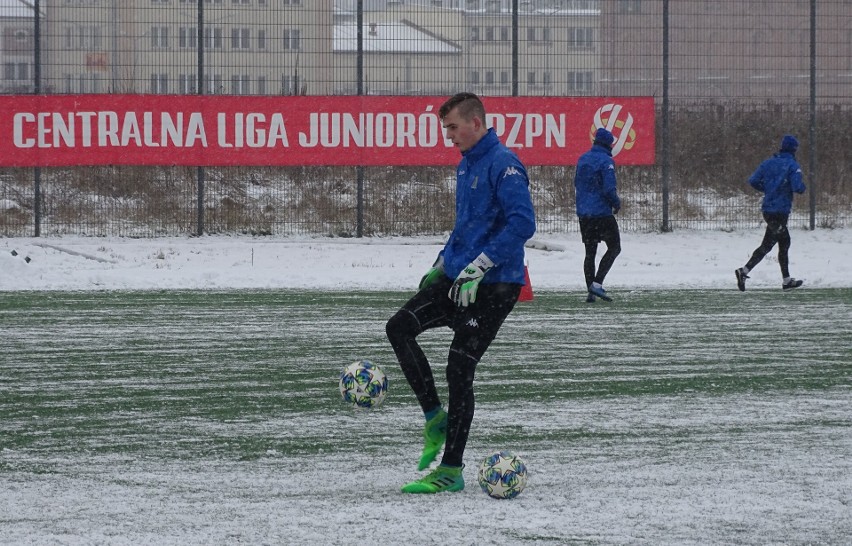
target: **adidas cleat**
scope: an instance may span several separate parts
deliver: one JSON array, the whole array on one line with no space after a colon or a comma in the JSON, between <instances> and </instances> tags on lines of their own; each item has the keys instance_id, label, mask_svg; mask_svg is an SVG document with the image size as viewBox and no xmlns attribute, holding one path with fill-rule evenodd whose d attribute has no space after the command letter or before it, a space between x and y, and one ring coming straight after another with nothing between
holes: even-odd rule
<instances>
[{"instance_id":1,"label":"adidas cleat","mask_svg":"<svg viewBox=\"0 0 852 546\"><path fill-rule=\"evenodd\" d=\"M452 467L440 465L426 476L418 480L408 483L401 488L402 493L419 494L431 494L445 492L455 492L462 491L465 485L462 471L465 466L457 467Z\"/></svg>"}]
</instances>

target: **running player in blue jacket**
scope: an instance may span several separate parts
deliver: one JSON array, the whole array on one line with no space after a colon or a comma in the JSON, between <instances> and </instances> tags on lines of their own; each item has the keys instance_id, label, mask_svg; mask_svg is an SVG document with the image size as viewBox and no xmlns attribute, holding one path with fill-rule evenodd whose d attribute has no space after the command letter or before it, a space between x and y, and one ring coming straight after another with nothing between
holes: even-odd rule
<instances>
[{"instance_id":1,"label":"running player in blue jacket","mask_svg":"<svg viewBox=\"0 0 852 546\"><path fill-rule=\"evenodd\" d=\"M611 301L602 285L616 258L621 252L619 227L614 215L620 210L621 201L618 195L614 161L611 152L614 137L611 132L604 128L598 128L591 149L579 158L574 179L577 212L582 241L585 247L584 274L588 292L586 301L592 304L597 296L607 301ZM601 259L596 272L595 265L597 249L600 242L606 243L607 250Z\"/></svg>"},{"instance_id":2,"label":"running player in blue jacket","mask_svg":"<svg viewBox=\"0 0 852 546\"><path fill-rule=\"evenodd\" d=\"M801 169L795 158L799 142L793 135L785 135L782 140L780 151L762 163L748 180L749 184L758 191L764 192L762 204L762 212L767 225L762 243L753 253L745 266L734 270L739 291L745 291L745 282L750 271L769 253L776 243L779 245L778 258L782 276L782 290L788 290L800 287L804 281L790 277L788 252L791 245L791 239L787 225L792 206L794 192L801 194L806 190Z\"/></svg>"},{"instance_id":3,"label":"running player in blue jacket","mask_svg":"<svg viewBox=\"0 0 852 546\"><path fill-rule=\"evenodd\" d=\"M485 109L479 97L470 93L459 93L447 100L438 111L447 135L463 155L456 172L456 218L454 228L432 267L422 279L418 291L387 323L386 332L404 374L425 416L424 445L417 470L427 469L444 446L441 462L429 474L402 487L404 493L431 493L459 491L464 488L463 456L474 414L474 375L477 365L515 304L524 281L524 244L535 233L535 220L526 169L514 152L501 143L493 129L487 128ZM445 411L435 386L432 369L416 338L421 332L438 327L448 327L455 332L449 350L447 367L448 403Z\"/></svg>"}]
</instances>

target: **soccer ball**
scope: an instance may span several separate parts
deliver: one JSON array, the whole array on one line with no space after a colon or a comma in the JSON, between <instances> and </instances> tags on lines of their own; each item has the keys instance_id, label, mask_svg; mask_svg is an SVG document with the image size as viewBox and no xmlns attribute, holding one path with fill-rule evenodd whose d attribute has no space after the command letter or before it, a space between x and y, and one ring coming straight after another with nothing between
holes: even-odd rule
<instances>
[{"instance_id":1,"label":"soccer ball","mask_svg":"<svg viewBox=\"0 0 852 546\"><path fill-rule=\"evenodd\" d=\"M388 390L388 378L376 364L368 360L360 360L352 363L343 369L340 375L339 388L344 401L360 408L376 408L383 402Z\"/></svg>"},{"instance_id":2,"label":"soccer ball","mask_svg":"<svg viewBox=\"0 0 852 546\"><path fill-rule=\"evenodd\" d=\"M526 485L527 479L527 467L522 459L510 451L504 450L493 453L486 457L480 465L478 472L478 482L483 491L491 497L499 499L512 499L522 492Z\"/></svg>"}]
</instances>

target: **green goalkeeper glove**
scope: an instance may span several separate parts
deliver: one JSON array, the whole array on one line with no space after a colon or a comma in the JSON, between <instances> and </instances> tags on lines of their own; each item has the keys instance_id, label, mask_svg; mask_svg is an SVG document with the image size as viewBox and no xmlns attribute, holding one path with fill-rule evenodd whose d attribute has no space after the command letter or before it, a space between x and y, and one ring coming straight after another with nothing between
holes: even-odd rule
<instances>
[{"instance_id":1,"label":"green goalkeeper glove","mask_svg":"<svg viewBox=\"0 0 852 546\"><path fill-rule=\"evenodd\" d=\"M483 252L459 274L451 288L449 294L449 298L453 300L458 306L465 307L475 302L479 284L489 270L494 267L494 263Z\"/></svg>"},{"instance_id":2,"label":"green goalkeeper glove","mask_svg":"<svg viewBox=\"0 0 852 546\"><path fill-rule=\"evenodd\" d=\"M444 273L444 260L443 255L439 255L433 265L425 275L421 278L418 289L422 290L439 280Z\"/></svg>"}]
</instances>

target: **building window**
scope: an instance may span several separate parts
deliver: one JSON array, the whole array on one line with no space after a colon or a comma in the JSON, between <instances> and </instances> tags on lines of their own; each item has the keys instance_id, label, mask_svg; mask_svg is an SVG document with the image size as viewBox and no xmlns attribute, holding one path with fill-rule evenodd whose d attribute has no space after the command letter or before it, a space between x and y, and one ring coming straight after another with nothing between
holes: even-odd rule
<instances>
[{"instance_id":1,"label":"building window","mask_svg":"<svg viewBox=\"0 0 852 546\"><path fill-rule=\"evenodd\" d=\"M151 27L151 47L154 49L164 49L168 48L168 27L164 26L160 26L156 27Z\"/></svg>"},{"instance_id":2,"label":"building window","mask_svg":"<svg viewBox=\"0 0 852 546\"><path fill-rule=\"evenodd\" d=\"M178 88L177 92L183 94L197 94L197 79L196 75L192 74L180 74L178 81Z\"/></svg>"},{"instance_id":3,"label":"building window","mask_svg":"<svg viewBox=\"0 0 852 546\"><path fill-rule=\"evenodd\" d=\"M94 26L70 26L65 28L63 40L63 45L67 50L96 51L101 49L102 45L102 32L100 27Z\"/></svg>"},{"instance_id":4,"label":"building window","mask_svg":"<svg viewBox=\"0 0 852 546\"><path fill-rule=\"evenodd\" d=\"M301 49L300 44L300 35L301 31L298 29L284 29L283 34L283 48L286 50L297 50Z\"/></svg>"},{"instance_id":5,"label":"building window","mask_svg":"<svg viewBox=\"0 0 852 546\"><path fill-rule=\"evenodd\" d=\"M536 40L536 31L535 27L528 27L527 30L527 41L531 42L535 42Z\"/></svg>"},{"instance_id":6,"label":"building window","mask_svg":"<svg viewBox=\"0 0 852 546\"><path fill-rule=\"evenodd\" d=\"M285 5L298 6L302 5L302 0L282 0L282 4Z\"/></svg>"},{"instance_id":7,"label":"building window","mask_svg":"<svg viewBox=\"0 0 852 546\"><path fill-rule=\"evenodd\" d=\"M495 28L492 26L487 26L489 27L485 27L485 40L489 42L493 42L495 39Z\"/></svg>"},{"instance_id":8,"label":"building window","mask_svg":"<svg viewBox=\"0 0 852 546\"><path fill-rule=\"evenodd\" d=\"M494 72L492 71L486 71L485 74L485 83L488 85L492 85L495 83Z\"/></svg>"},{"instance_id":9,"label":"building window","mask_svg":"<svg viewBox=\"0 0 852 546\"><path fill-rule=\"evenodd\" d=\"M501 71L500 76L500 84L503 85L507 85L509 82L509 75L507 71Z\"/></svg>"},{"instance_id":10,"label":"building window","mask_svg":"<svg viewBox=\"0 0 852 546\"><path fill-rule=\"evenodd\" d=\"M250 81L248 75L233 75L231 78L231 94L238 95L244 95L250 93Z\"/></svg>"},{"instance_id":11,"label":"building window","mask_svg":"<svg viewBox=\"0 0 852 546\"><path fill-rule=\"evenodd\" d=\"M479 82L479 72L477 71L471 71L469 74L469 83L474 84L478 84Z\"/></svg>"},{"instance_id":12,"label":"building window","mask_svg":"<svg viewBox=\"0 0 852 546\"><path fill-rule=\"evenodd\" d=\"M587 93L592 91L592 71L579 71L575 72L568 72L567 87L569 92Z\"/></svg>"},{"instance_id":13,"label":"building window","mask_svg":"<svg viewBox=\"0 0 852 546\"><path fill-rule=\"evenodd\" d=\"M641 13L641 0L618 0L618 8L620 13L630 14L631 13Z\"/></svg>"},{"instance_id":14,"label":"building window","mask_svg":"<svg viewBox=\"0 0 852 546\"><path fill-rule=\"evenodd\" d=\"M223 49L223 29L220 27L209 28L211 27L205 27L204 32L204 45L206 49Z\"/></svg>"},{"instance_id":15,"label":"building window","mask_svg":"<svg viewBox=\"0 0 852 546\"><path fill-rule=\"evenodd\" d=\"M572 27L568 29L568 42L570 47L579 48L592 48L594 40L594 29L587 27Z\"/></svg>"},{"instance_id":16,"label":"building window","mask_svg":"<svg viewBox=\"0 0 852 546\"><path fill-rule=\"evenodd\" d=\"M236 28L232 30L232 41L231 45L232 49L250 49L250 28Z\"/></svg>"},{"instance_id":17,"label":"building window","mask_svg":"<svg viewBox=\"0 0 852 546\"><path fill-rule=\"evenodd\" d=\"M151 73L150 84L151 84L150 91L151 93L160 94L168 93L168 75L164 73Z\"/></svg>"},{"instance_id":18,"label":"building window","mask_svg":"<svg viewBox=\"0 0 852 546\"><path fill-rule=\"evenodd\" d=\"M20 63L8 62L4 64L4 80L29 80L29 63Z\"/></svg>"},{"instance_id":19,"label":"building window","mask_svg":"<svg viewBox=\"0 0 852 546\"><path fill-rule=\"evenodd\" d=\"M204 79L204 87L207 94L222 94L224 91L223 76L220 74L209 75L205 74Z\"/></svg>"},{"instance_id":20,"label":"building window","mask_svg":"<svg viewBox=\"0 0 852 546\"><path fill-rule=\"evenodd\" d=\"M267 94L267 78L264 76L259 76L257 82L257 94L262 95Z\"/></svg>"},{"instance_id":21,"label":"building window","mask_svg":"<svg viewBox=\"0 0 852 546\"><path fill-rule=\"evenodd\" d=\"M101 27L95 26L91 28L91 50L96 51L102 50L102 32Z\"/></svg>"},{"instance_id":22,"label":"building window","mask_svg":"<svg viewBox=\"0 0 852 546\"><path fill-rule=\"evenodd\" d=\"M266 49L266 30L258 30L257 35L257 45L258 49L262 50Z\"/></svg>"},{"instance_id":23,"label":"building window","mask_svg":"<svg viewBox=\"0 0 852 546\"><path fill-rule=\"evenodd\" d=\"M197 48L197 27L180 27L179 32L179 48Z\"/></svg>"},{"instance_id":24,"label":"building window","mask_svg":"<svg viewBox=\"0 0 852 546\"><path fill-rule=\"evenodd\" d=\"M471 41L479 41L480 39L480 31L479 27L475 26L470 28L470 37Z\"/></svg>"},{"instance_id":25,"label":"building window","mask_svg":"<svg viewBox=\"0 0 852 546\"><path fill-rule=\"evenodd\" d=\"M505 26L501 26L503 27L500 27L500 40L503 41L508 41L510 40L510 36L509 27Z\"/></svg>"},{"instance_id":26,"label":"building window","mask_svg":"<svg viewBox=\"0 0 852 546\"><path fill-rule=\"evenodd\" d=\"M527 73L527 84L530 86L535 86L536 84L536 73L532 71L531 71Z\"/></svg>"},{"instance_id":27,"label":"building window","mask_svg":"<svg viewBox=\"0 0 852 546\"><path fill-rule=\"evenodd\" d=\"M287 75L282 75L281 82L281 95L295 95L295 88L292 77Z\"/></svg>"}]
</instances>

